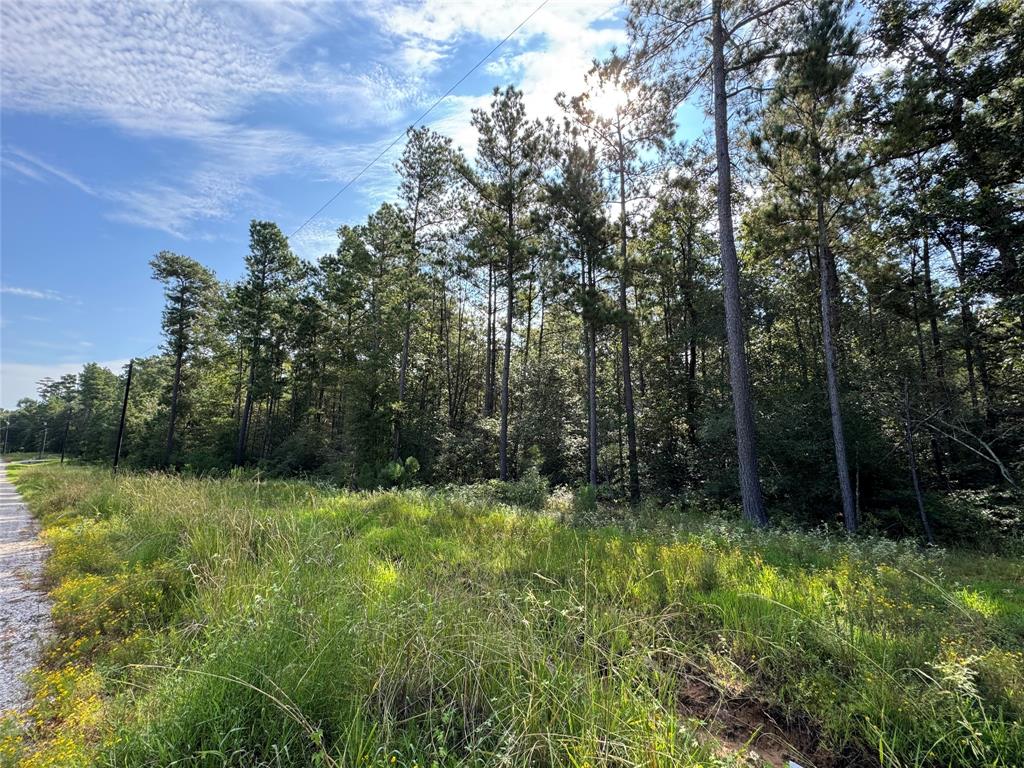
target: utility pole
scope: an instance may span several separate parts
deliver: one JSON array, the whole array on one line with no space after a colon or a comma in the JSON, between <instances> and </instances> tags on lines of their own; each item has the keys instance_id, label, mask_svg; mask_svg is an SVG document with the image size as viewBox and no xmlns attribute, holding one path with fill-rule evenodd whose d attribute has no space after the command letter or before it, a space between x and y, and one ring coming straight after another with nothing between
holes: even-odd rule
<instances>
[{"instance_id":1,"label":"utility pole","mask_svg":"<svg viewBox=\"0 0 1024 768\"><path fill-rule=\"evenodd\" d=\"M131 384L134 360L132 358L129 363L123 401L113 461L113 472L116 473L119 461L125 425L129 393Z\"/></svg>"},{"instance_id":2,"label":"utility pole","mask_svg":"<svg viewBox=\"0 0 1024 768\"><path fill-rule=\"evenodd\" d=\"M45 448L47 440L48 426L47 422L43 422L44 430L40 448L39 453L37 458L41 460L45 451Z\"/></svg>"}]
</instances>

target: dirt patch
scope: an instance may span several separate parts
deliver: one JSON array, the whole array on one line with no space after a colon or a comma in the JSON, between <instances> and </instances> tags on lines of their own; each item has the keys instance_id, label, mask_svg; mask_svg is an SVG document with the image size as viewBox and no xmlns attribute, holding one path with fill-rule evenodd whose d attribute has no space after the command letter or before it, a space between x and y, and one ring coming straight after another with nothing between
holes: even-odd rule
<instances>
[{"instance_id":1,"label":"dirt patch","mask_svg":"<svg viewBox=\"0 0 1024 768\"><path fill-rule=\"evenodd\" d=\"M755 765L760 763L782 768L791 768L791 762L805 768L836 768L855 764L823 748L819 734L809 719L787 718L779 709L764 701L748 696L733 696L712 684L707 676L698 670L689 669L680 673L680 684L677 696L677 704L680 712L701 722L709 735L722 744L723 752L736 753L748 751Z\"/></svg>"}]
</instances>

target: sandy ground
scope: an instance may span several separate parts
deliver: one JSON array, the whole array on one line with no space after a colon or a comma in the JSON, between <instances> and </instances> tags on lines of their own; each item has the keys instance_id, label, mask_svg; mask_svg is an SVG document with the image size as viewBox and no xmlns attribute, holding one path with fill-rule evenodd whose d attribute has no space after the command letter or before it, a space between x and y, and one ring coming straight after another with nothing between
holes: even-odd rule
<instances>
[{"instance_id":1,"label":"sandy ground","mask_svg":"<svg viewBox=\"0 0 1024 768\"><path fill-rule=\"evenodd\" d=\"M5 464L0 464L0 711L21 707L25 702L25 692L21 677L35 665L42 645L50 631L50 606L46 595L39 587L46 549L39 535L39 527L8 477Z\"/></svg>"}]
</instances>

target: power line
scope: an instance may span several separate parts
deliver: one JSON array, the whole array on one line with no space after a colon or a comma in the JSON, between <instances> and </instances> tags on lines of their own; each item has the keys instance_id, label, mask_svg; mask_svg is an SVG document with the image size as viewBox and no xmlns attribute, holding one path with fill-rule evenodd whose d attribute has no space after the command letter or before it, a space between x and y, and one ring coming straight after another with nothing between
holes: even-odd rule
<instances>
[{"instance_id":1,"label":"power line","mask_svg":"<svg viewBox=\"0 0 1024 768\"><path fill-rule=\"evenodd\" d=\"M414 127L423 120L445 99L541 10L547 5L550 0L543 1L499 42L470 68L461 78L452 85L425 111L408 127ZM392 142L350 179L329 199L297 228L288 237L293 237L316 218L389 151L407 134L404 129Z\"/></svg>"}]
</instances>

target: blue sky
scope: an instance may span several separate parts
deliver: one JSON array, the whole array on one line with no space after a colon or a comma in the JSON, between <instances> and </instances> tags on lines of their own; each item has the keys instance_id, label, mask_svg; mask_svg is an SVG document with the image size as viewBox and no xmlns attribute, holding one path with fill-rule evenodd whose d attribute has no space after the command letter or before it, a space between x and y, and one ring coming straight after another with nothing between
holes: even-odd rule
<instances>
[{"instance_id":1,"label":"blue sky","mask_svg":"<svg viewBox=\"0 0 1024 768\"><path fill-rule=\"evenodd\" d=\"M5 0L0 6L2 65L0 207L0 405L11 408L19 398L32 395L38 378L72 372L91 359L118 368L131 356L152 353L159 341L160 287L150 279L148 260L163 248L185 253L212 267L223 280L239 278L250 218L274 219L289 234L536 7L538 0L501 3L467 0L433 0L404 4L374 0L365 2L113 3ZM468 149L474 145L469 110L487 104L492 86L513 81L523 88L534 116L556 115L555 93L580 91L590 60L625 42L622 8L586 0L551 0L491 60L464 83L425 121ZM310 259L334 248L337 225L359 219L395 189L391 164L401 144L291 241L298 254Z\"/></svg>"}]
</instances>

